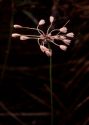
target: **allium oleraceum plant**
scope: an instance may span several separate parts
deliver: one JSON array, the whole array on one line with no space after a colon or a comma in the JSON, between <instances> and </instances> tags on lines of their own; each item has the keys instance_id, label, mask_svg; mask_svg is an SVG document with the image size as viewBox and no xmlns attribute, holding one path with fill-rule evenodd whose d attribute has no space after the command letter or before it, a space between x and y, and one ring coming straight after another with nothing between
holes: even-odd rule
<instances>
[{"instance_id":1,"label":"allium oleraceum plant","mask_svg":"<svg viewBox=\"0 0 89 125\"><path fill-rule=\"evenodd\" d=\"M14 28L20 28L34 30L38 32L40 34L38 35L27 35L15 33L12 34L12 37L20 37L20 40L35 39L37 39L38 44L40 48L40 50L48 56L52 56L52 50L53 49L49 48L48 44L51 43L52 43L57 46L62 50L66 51L66 50L68 46L69 44L70 46L71 41L74 36L74 33L73 32L69 32L68 34L67 28L66 26L69 21L69 19L64 26L59 29L52 29L53 24L54 20L54 17L52 16L51 15L49 19L50 23L50 24L48 28L46 34L42 29L41 31L40 26L44 25L45 24L45 20L43 19L40 20L36 28L24 27L20 25L14 25ZM55 40L59 41L63 42L60 44L54 41L57 41ZM54 36L53 33L54 33L57 32Z\"/></svg>"}]
</instances>

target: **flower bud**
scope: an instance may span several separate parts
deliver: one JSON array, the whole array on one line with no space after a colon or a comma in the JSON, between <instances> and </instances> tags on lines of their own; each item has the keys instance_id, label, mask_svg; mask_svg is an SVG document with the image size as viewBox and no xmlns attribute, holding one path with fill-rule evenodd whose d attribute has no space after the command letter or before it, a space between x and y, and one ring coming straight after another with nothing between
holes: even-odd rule
<instances>
[{"instance_id":1,"label":"flower bud","mask_svg":"<svg viewBox=\"0 0 89 125\"><path fill-rule=\"evenodd\" d=\"M54 20L54 17L52 16L50 16L50 22L51 24Z\"/></svg>"},{"instance_id":2,"label":"flower bud","mask_svg":"<svg viewBox=\"0 0 89 125\"><path fill-rule=\"evenodd\" d=\"M41 19L39 22L39 25L41 25L45 24L45 20Z\"/></svg>"},{"instance_id":3,"label":"flower bud","mask_svg":"<svg viewBox=\"0 0 89 125\"><path fill-rule=\"evenodd\" d=\"M63 42L68 45L70 44L71 40L67 39L64 39Z\"/></svg>"},{"instance_id":4,"label":"flower bud","mask_svg":"<svg viewBox=\"0 0 89 125\"><path fill-rule=\"evenodd\" d=\"M43 52L48 56L52 56L52 50L47 48L48 47L46 47L42 45L40 45L40 48L42 52Z\"/></svg>"},{"instance_id":5,"label":"flower bud","mask_svg":"<svg viewBox=\"0 0 89 125\"><path fill-rule=\"evenodd\" d=\"M13 33L12 36L12 37L16 38L14 37L19 37L21 35L17 33Z\"/></svg>"},{"instance_id":6,"label":"flower bud","mask_svg":"<svg viewBox=\"0 0 89 125\"><path fill-rule=\"evenodd\" d=\"M74 37L74 33L73 34L72 32L65 35L68 37L73 38Z\"/></svg>"},{"instance_id":7,"label":"flower bud","mask_svg":"<svg viewBox=\"0 0 89 125\"><path fill-rule=\"evenodd\" d=\"M59 45L60 49L64 51L68 50L67 49L67 46L63 45Z\"/></svg>"},{"instance_id":8,"label":"flower bud","mask_svg":"<svg viewBox=\"0 0 89 125\"><path fill-rule=\"evenodd\" d=\"M60 39L62 40L66 39L66 37L62 35L60 35Z\"/></svg>"},{"instance_id":9,"label":"flower bud","mask_svg":"<svg viewBox=\"0 0 89 125\"><path fill-rule=\"evenodd\" d=\"M29 37L22 35L20 36L20 40L25 40L29 39Z\"/></svg>"},{"instance_id":10,"label":"flower bud","mask_svg":"<svg viewBox=\"0 0 89 125\"><path fill-rule=\"evenodd\" d=\"M48 56L52 56L52 50L47 50L49 51L45 51L46 55Z\"/></svg>"},{"instance_id":11,"label":"flower bud","mask_svg":"<svg viewBox=\"0 0 89 125\"><path fill-rule=\"evenodd\" d=\"M42 45L40 45L40 48L42 52L48 51L48 48Z\"/></svg>"},{"instance_id":12,"label":"flower bud","mask_svg":"<svg viewBox=\"0 0 89 125\"><path fill-rule=\"evenodd\" d=\"M63 27L59 29L60 32L65 33L67 32L67 28L65 27Z\"/></svg>"},{"instance_id":13,"label":"flower bud","mask_svg":"<svg viewBox=\"0 0 89 125\"><path fill-rule=\"evenodd\" d=\"M22 28L22 26L17 24L16 25L15 23L14 28Z\"/></svg>"}]
</instances>

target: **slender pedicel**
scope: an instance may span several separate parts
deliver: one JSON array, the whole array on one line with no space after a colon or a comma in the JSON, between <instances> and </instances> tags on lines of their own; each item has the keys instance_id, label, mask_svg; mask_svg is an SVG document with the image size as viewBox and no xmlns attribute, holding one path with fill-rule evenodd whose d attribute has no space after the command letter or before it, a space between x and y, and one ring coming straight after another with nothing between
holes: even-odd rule
<instances>
[{"instance_id":1,"label":"slender pedicel","mask_svg":"<svg viewBox=\"0 0 89 125\"><path fill-rule=\"evenodd\" d=\"M44 34L44 32L40 29L27 27L24 27L20 25L15 24L14 27L15 28L19 28L31 30L35 30L39 32L40 31L39 35L40 34Z\"/></svg>"}]
</instances>

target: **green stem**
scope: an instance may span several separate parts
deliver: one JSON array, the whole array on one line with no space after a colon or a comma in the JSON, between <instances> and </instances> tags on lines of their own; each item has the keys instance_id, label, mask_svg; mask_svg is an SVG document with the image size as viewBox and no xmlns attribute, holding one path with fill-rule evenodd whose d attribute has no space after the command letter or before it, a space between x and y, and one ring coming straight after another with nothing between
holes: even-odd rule
<instances>
[{"instance_id":1,"label":"green stem","mask_svg":"<svg viewBox=\"0 0 89 125\"><path fill-rule=\"evenodd\" d=\"M50 56L49 71L49 76L50 80L49 78L50 82L50 98L51 96L50 100L51 98L51 125L53 125L53 96L52 98L53 92L52 79L52 56ZM50 45L48 45L48 46L50 50Z\"/></svg>"},{"instance_id":2,"label":"green stem","mask_svg":"<svg viewBox=\"0 0 89 125\"><path fill-rule=\"evenodd\" d=\"M53 125L53 103L52 90L53 92L52 83L52 57L50 55L50 87L51 93L50 91L51 97L51 125Z\"/></svg>"}]
</instances>

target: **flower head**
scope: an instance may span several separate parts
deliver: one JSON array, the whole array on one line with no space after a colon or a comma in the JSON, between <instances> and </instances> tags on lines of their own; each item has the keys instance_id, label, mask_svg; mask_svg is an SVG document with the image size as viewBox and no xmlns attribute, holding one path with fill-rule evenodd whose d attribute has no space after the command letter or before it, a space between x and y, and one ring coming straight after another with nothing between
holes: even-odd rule
<instances>
[{"instance_id":1,"label":"flower head","mask_svg":"<svg viewBox=\"0 0 89 125\"><path fill-rule=\"evenodd\" d=\"M69 21L67 21L67 22L64 26L59 29L52 29L52 26L54 21L54 17L52 16L50 16L49 21L50 19L50 24L48 28L46 34L42 29L41 31L40 26L45 24L45 20L43 19L40 20L38 24L37 28L24 27L20 25L14 25L14 28L20 28L32 30L36 31L40 34L38 35L27 35L14 33L13 32L12 37L19 37L20 35L20 40L36 39L37 39L38 44L40 48L40 50L48 56L52 56L52 51L49 47L48 44L51 43L52 43L60 48L61 50L66 51L68 46L69 44L70 46L71 41L74 36L74 33L70 32L71 33L67 33L67 28L66 26ZM60 41L64 44L62 44L58 43L60 42L55 42L55 40Z\"/></svg>"}]
</instances>

